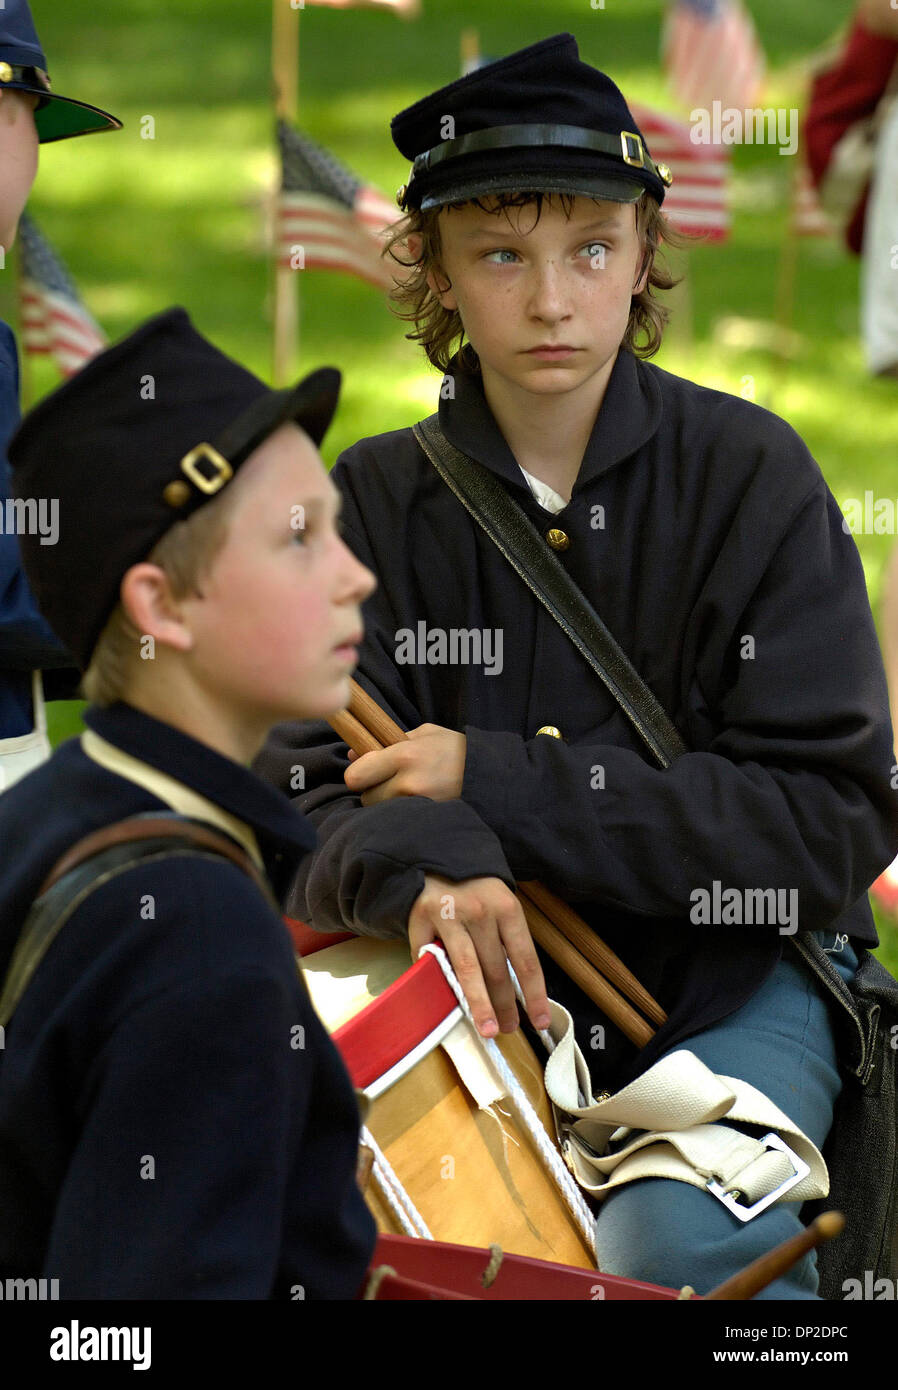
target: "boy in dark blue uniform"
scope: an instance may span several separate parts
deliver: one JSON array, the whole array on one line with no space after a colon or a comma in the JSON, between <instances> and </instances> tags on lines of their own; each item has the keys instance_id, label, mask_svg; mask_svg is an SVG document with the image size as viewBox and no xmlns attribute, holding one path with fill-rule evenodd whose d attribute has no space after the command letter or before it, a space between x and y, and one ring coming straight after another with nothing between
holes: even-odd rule
<instances>
[{"instance_id":1,"label":"boy in dark blue uniform","mask_svg":"<svg viewBox=\"0 0 898 1390\"><path fill-rule=\"evenodd\" d=\"M93 106L52 93L44 57L27 0L7 0L0 12L0 245L6 253L13 246L19 221L37 172L39 144L121 127L118 119ZM42 668L54 673L47 678L48 693L58 698L71 694L72 659L37 610L21 568L17 535L5 525L0 526L0 791L37 764L50 752L43 723L43 691L39 674ZM15 338L7 324L0 322L0 482L4 502L9 496L10 478L5 454L7 442L19 420L19 370Z\"/></svg>"},{"instance_id":2,"label":"boy in dark blue uniform","mask_svg":"<svg viewBox=\"0 0 898 1390\"><path fill-rule=\"evenodd\" d=\"M43 613L86 670L88 730L0 798L0 837L6 851L0 898L0 980L37 890L61 855L85 835L137 814L174 811L223 832L248 858L255 876L282 888L316 838L306 818L246 768L271 724L288 713L322 716L344 705L361 630L359 607L374 581L342 543L334 526L337 497L316 450L336 405L340 375L322 369L291 390L273 392L197 334L183 310L172 310L97 358L28 416L10 446L16 495L59 497L59 542L52 548L23 537L24 564ZM355 1182L359 1116L348 1075L312 1008L274 898L222 858L168 856L126 869L80 898L16 1003L0 1054L0 1276L57 1279L60 1298L348 1298L357 1292L374 1242L374 1225Z\"/></svg>"},{"instance_id":3,"label":"boy in dark blue uniform","mask_svg":"<svg viewBox=\"0 0 898 1390\"><path fill-rule=\"evenodd\" d=\"M368 608L359 679L413 737L347 764L346 747L320 726L276 730L257 765L285 789L297 760L306 768L302 806L319 828L319 851L301 866L289 909L322 928L409 937L413 950L438 935L455 964L483 1033L515 1027L517 1013L503 958L515 965L534 1024L545 1011L545 993L513 886L535 878L575 905L667 1010L668 1021L638 1053L540 952L548 992L571 1011L596 1089L617 1090L676 1049L688 1048L715 1074L739 1078L769 1097L818 1149L824 1145L841 1085L826 992L788 942L800 927L824 947L844 981L857 970L854 942L877 941L865 890L898 846L889 719L882 668L858 553L816 464L786 423L749 403L677 378L642 360L659 346L664 317L651 291L670 283L655 262L669 171L654 164L619 89L580 59L572 36L558 35L449 85L394 118L393 139L414 168L399 198L413 267L404 303L432 363L445 372L438 417L444 436L498 478L599 613L692 749L660 770L600 680L435 471L410 429L360 441L334 467L353 550L380 578ZM799 1183L746 1222L716 1199L695 1166L680 1180L649 1176L606 1195L596 1227L599 1266L608 1272L706 1290L800 1228ZM764 1292L768 1298L815 1298L816 1262L809 1256ZM446 659L427 635L482 634L482 658ZM743 1175L743 1210L780 1184ZM455 898L454 921L440 912L448 892Z\"/></svg>"}]
</instances>

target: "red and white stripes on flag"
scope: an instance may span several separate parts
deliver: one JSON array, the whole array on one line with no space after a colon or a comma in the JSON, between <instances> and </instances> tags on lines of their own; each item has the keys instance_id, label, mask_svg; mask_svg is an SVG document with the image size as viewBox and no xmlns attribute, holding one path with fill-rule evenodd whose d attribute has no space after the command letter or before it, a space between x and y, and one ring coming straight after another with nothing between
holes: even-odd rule
<instances>
[{"instance_id":1,"label":"red and white stripes on flag","mask_svg":"<svg viewBox=\"0 0 898 1390\"><path fill-rule=\"evenodd\" d=\"M27 353L51 355L62 374L70 378L108 344L104 333L81 302L74 284L60 259L40 232L30 216L24 213L19 223L18 237L21 261L20 287L21 305L21 336L24 349Z\"/></svg>"},{"instance_id":2,"label":"red and white stripes on flag","mask_svg":"<svg viewBox=\"0 0 898 1390\"><path fill-rule=\"evenodd\" d=\"M654 161L669 165L673 179L661 209L676 229L704 236L717 241L725 239L729 234L730 216L728 197L730 158L728 149L720 145L692 143L690 125L650 108L630 103L630 109L645 140Z\"/></svg>"},{"instance_id":3,"label":"red and white stripes on flag","mask_svg":"<svg viewBox=\"0 0 898 1390\"><path fill-rule=\"evenodd\" d=\"M277 255L279 264L296 269L321 268L353 274L383 289L392 289L399 268L389 257L381 259L385 230L401 216L398 208L375 188L363 183L335 158L299 130L279 120L278 136L282 165L282 178L277 221Z\"/></svg>"},{"instance_id":4,"label":"red and white stripes on flag","mask_svg":"<svg viewBox=\"0 0 898 1390\"><path fill-rule=\"evenodd\" d=\"M691 109L710 108L716 100L724 107L743 109L754 106L765 71L765 59L751 17L739 0L672 0L665 17L662 35L662 60L676 98Z\"/></svg>"}]
</instances>

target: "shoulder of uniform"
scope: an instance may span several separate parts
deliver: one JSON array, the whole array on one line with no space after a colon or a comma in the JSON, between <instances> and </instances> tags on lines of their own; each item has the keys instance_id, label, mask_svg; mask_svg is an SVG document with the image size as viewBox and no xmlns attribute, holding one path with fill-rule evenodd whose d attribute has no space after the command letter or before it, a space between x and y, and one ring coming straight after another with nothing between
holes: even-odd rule
<instances>
[{"instance_id":1,"label":"shoulder of uniform","mask_svg":"<svg viewBox=\"0 0 898 1390\"><path fill-rule=\"evenodd\" d=\"M667 371L652 363L641 361L639 369L652 375L662 393L663 415L669 426L688 429L691 438L703 438L710 444L718 443L726 449L731 457L746 456L757 459L759 454L787 460L790 468L807 469L808 482L814 476L820 476L820 471L805 442L791 424L772 411L743 396L701 384Z\"/></svg>"},{"instance_id":2,"label":"shoulder of uniform","mask_svg":"<svg viewBox=\"0 0 898 1390\"><path fill-rule=\"evenodd\" d=\"M138 955L162 953L169 962L173 953L187 969L191 963L205 974L226 974L246 964L279 972L292 949L283 921L247 874L236 865L218 855L174 850L159 858L142 859L91 891L71 920L76 927L76 916L87 924L98 943L102 940L118 952L126 935L133 935L133 949Z\"/></svg>"},{"instance_id":3,"label":"shoulder of uniform","mask_svg":"<svg viewBox=\"0 0 898 1390\"><path fill-rule=\"evenodd\" d=\"M372 461L388 466L401 464L406 458L415 456L419 448L411 427L400 429L362 438L339 455L334 467L335 471L368 467Z\"/></svg>"}]
</instances>

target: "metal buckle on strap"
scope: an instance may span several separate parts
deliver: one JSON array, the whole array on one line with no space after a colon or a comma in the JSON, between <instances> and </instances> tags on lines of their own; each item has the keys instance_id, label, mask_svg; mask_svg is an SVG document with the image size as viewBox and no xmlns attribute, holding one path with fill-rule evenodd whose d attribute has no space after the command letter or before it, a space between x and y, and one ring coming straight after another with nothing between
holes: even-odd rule
<instances>
[{"instance_id":1,"label":"metal buckle on strap","mask_svg":"<svg viewBox=\"0 0 898 1390\"><path fill-rule=\"evenodd\" d=\"M746 1222L759 1214L795 1186L810 1173L810 1167L791 1150L779 1136L771 1132L761 1138L759 1142L767 1149L776 1149L782 1151L790 1160L795 1170L793 1174L769 1193L761 1198L750 1207L744 1207L737 1202L735 1194L739 1189L726 1190L715 1180L709 1179L706 1185L708 1190L741 1221Z\"/></svg>"},{"instance_id":2,"label":"metal buckle on strap","mask_svg":"<svg viewBox=\"0 0 898 1390\"><path fill-rule=\"evenodd\" d=\"M234 474L230 463L209 443L203 441L182 458L180 465L181 469L197 488L208 495L214 495ZM204 459L213 470L211 475L205 474L198 466L199 459Z\"/></svg>"},{"instance_id":3,"label":"metal buckle on strap","mask_svg":"<svg viewBox=\"0 0 898 1390\"><path fill-rule=\"evenodd\" d=\"M622 131L620 134L622 157L626 164L639 168L644 167L644 149L640 135L634 132Z\"/></svg>"}]
</instances>

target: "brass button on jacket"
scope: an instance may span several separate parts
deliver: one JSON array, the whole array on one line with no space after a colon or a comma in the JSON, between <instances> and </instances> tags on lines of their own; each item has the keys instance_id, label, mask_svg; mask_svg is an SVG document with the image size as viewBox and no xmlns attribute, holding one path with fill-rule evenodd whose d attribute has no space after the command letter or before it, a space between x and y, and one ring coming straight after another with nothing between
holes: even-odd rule
<instances>
[{"instance_id":1,"label":"brass button on jacket","mask_svg":"<svg viewBox=\"0 0 898 1390\"><path fill-rule=\"evenodd\" d=\"M567 534L563 530L556 528L551 528L546 534L546 539L551 547L556 550L566 550L570 545L570 540Z\"/></svg>"},{"instance_id":2,"label":"brass button on jacket","mask_svg":"<svg viewBox=\"0 0 898 1390\"><path fill-rule=\"evenodd\" d=\"M536 735L547 735L559 739L563 738L561 732L557 727L548 725L540 727L536 732Z\"/></svg>"}]
</instances>

